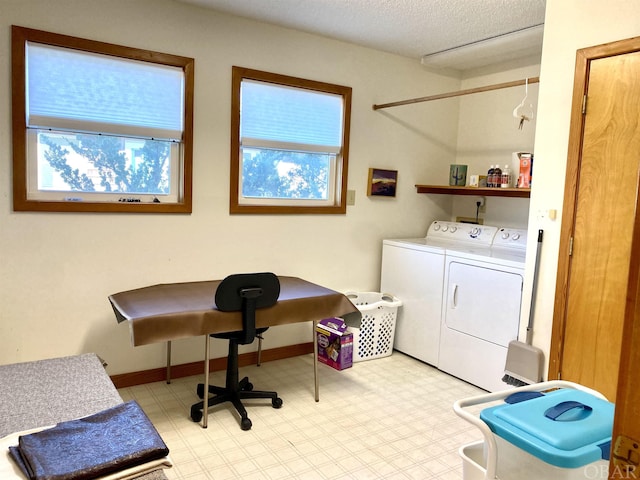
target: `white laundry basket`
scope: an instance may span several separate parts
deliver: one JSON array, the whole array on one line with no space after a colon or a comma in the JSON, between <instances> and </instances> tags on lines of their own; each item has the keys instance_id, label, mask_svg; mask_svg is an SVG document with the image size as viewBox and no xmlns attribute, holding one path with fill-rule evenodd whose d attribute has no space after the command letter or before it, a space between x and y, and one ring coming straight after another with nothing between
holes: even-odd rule
<instances>
[{"instance_id":1,"label":"white laundry basket","mask_svg":"<svg viewBox=\"0 0 640 480\"><path fill-rule=\"evenodd\" d=\"M347 328L353 335L353 362L355 362L388 356L392 353L398 307L402 305L401 301L393 295L375 292L346 292L345 294L358 309L362 317L360 328L352 327Z\"/></svg>"}]
</instances>

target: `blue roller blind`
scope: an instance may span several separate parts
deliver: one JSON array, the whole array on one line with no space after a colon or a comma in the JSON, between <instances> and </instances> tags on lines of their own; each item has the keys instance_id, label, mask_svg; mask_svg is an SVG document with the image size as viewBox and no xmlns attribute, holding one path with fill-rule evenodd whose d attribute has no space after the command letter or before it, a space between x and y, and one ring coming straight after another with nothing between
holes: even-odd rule
<instances>
[{"instance_id":1,"label":"blue roller blind","mask_svg":"<svg viewBox=\"0 0 640 480\"><path fill-rule=\"evenodd\" d=\"M181 140L183 127L184 72L180 68L45 45L29 42L27 46L27 123L29 127L116 134L124 136L136 136L161 139Z\"/></svg>"},{"instance_id":2,"label":"blue roller blind","mask_svg":"<svg viewBox=\"0 0 640 480\"><path fill-rule=\"evenodd\" d=\"M261 139L272 142L293 144L299 146L310 145L324 151L337 153L341 150L343 119L343 102L341 96L298 88L247 80L243 80L241 86L241 122L240 131L243 144L259 144Z\"/></svg>"}]
</instances>

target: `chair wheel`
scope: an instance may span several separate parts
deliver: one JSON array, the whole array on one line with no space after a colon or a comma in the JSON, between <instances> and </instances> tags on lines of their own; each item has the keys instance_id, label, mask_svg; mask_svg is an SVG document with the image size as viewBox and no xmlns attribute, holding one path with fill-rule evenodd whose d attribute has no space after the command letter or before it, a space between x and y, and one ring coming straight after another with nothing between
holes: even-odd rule
<instances>
[{"instance_id":1,"label":"chair wheel","mask_svg":"<svg viewBox=\"0 0 640 480\"><path fill-rule=\"evenodd\" d=\"M247 391L252 391L254 387L254 386L251 382L247 382L243 387L242 390Z\"/></svg>"},{"instance_id":2,"label":"chair wheel","mask_svg":"<svg viewBox=\"0 0 640 480\"><path fill-rule=\"evenodd\" d=\"M197 392L196 392L199 398L202 399L204 398L204 384L198 384L197 387Z\"/></svg>"},{"instance_id":3,"label":"chair wheel","mask_svg":"<svg viewBox=\"0 0 640 480\"><path fill-rule=\"evenodd\" d=\"M248 418L242 418L241 421L241 429L245 431L247 431L251 429L252 425L252 423L250 419Z\"/></svg>"},{"instance_id":4,"label":"chair wheel","mask_svg":"<svg viewBox=\"0 0 640 480\"><path fill-rule=\"evenodd\" d=\"M278 397L272 399L272 404L273 408L277 408L277 409L282 407L283 403L282 399Z\"/></svg>"},{"instance_id":5,"label":"chair wheel","mask_svg":"<svg viewBox=\"0 0 640 480\"><path fill-rule=\"evenodd\" d=\"M201 410L197 409L192 409L191 412L191 417L192 421L197 423L201 421L203 416L203 412Z\"/></svg>"}]
</instances>

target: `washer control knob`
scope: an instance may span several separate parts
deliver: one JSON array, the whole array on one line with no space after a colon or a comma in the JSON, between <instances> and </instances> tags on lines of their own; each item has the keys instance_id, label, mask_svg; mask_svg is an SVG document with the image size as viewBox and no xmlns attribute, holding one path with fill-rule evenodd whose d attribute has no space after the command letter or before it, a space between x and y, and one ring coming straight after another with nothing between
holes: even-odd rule
<instances>
[{"instance_id":1,"label":"washer control knob","mask_svg":"<svg viewBox=\"0 0 640 480\"><path fill-rule=\"evenodd\" d=\"M448 226L446 225L445 224L442 228L442 231L445 232L448 230Z\"/></svg>"},{"instance_id":2,"label":"washer control knob","mask_svg":"<svg viewBox=\"0 0 640 480\"><path fill-rule=\"evenodd\" d=\"M512 239L515 241L516 241L520 238L520 234L519 233L515 233L512 235Z\"/></svg>"},{"instance_id":3,"label":"washer control knob","mask_svg":"<svg viewBox=\"0 0 640 480\"><path fill-rule=\"evenodd\" d=\"M457 231L457 227L455 226L451 226L450 228L450 232L453 233Z\"/></svg>"},{"instance_id":4,"label":"washer control knob","mask_svg":"<svg viewBox=\"0 0 640 480\"><path fill-rule=\"evenodd\" d=\"M433 226L433 230L435 231L439 231L440 229L440 224L437 224L437 223Z\"/></svg>"},{"instance_id":5,"label":"washer control knob","mask_svg":"<svg viewBox=\"0 0 640 480\"><path fill-rule=\"evenodd\" d=\"M502 235L502 239L506 239L505 240L509 238L509 233L505 232L503 232Z\"/></svg>"},{"instance_id":6,"label":"washer control knob","mask_svg":"<svg viewBox=\"0 0 640 480\"><path fill-rule=\"evenodd\" d=\"M473 227L470 232L470 233L472 236L476 236L480 233L480 229L477 227Z\"/></svg>"}]
</instances>

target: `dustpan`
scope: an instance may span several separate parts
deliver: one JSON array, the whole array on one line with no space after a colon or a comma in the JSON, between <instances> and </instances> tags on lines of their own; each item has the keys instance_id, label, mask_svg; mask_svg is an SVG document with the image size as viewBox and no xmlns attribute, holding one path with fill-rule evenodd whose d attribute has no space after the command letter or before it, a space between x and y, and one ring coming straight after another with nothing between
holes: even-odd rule
<instances>
[{"instance_id":1,"label":"dustpan","mask_svg":"<svg viewBox=\"0 0 640 480\"><path fill-rule=\"evenodd\" d=\"M532 345L534 309L537 287L537 278L543 235L543 230L538 231L537 247L533 280L533 285L529 318L526 335L526 342L522 342L515 340L510 342L508 348L504 375L502 381L508 384L518 386L528 385L542 381L544 362L544 354L542 350Z\"/></svg>"}]
</instances>

